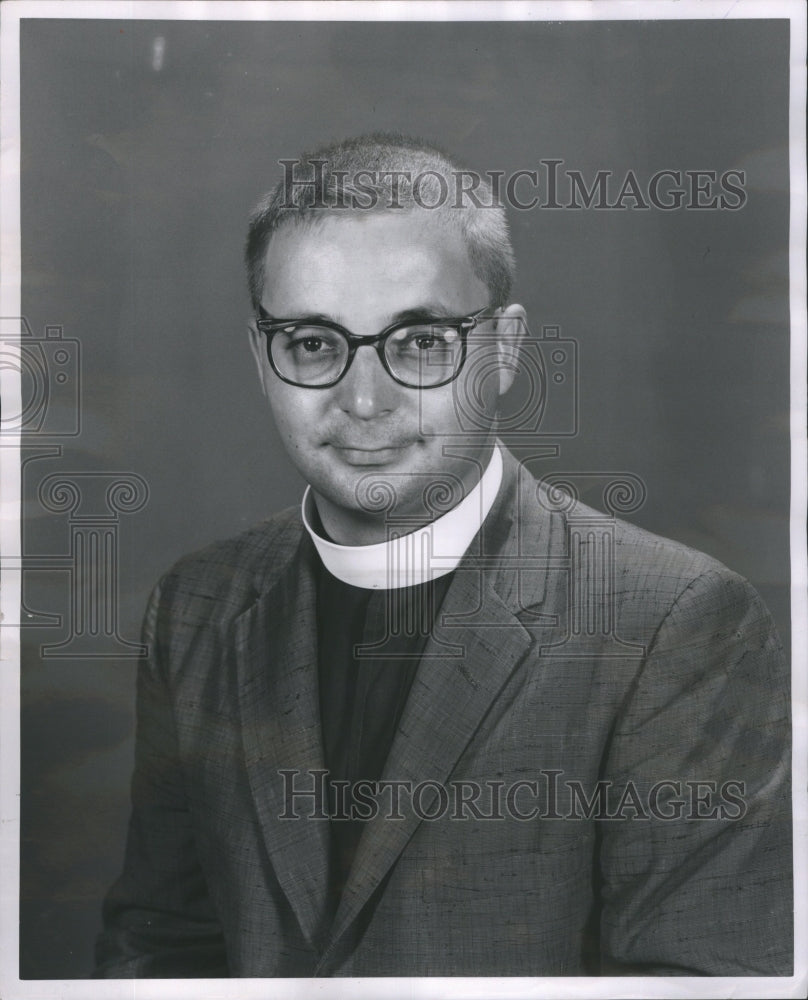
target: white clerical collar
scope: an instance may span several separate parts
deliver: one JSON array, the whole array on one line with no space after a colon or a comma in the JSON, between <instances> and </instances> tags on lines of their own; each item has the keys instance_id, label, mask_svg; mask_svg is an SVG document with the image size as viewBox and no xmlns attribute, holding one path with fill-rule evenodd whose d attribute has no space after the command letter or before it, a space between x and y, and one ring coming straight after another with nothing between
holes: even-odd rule
<instances>
[{"instance_id":1,"label":"white clerical collar","mask_svg":"<svg viewBox=\"0 0 808 1000\"><path fill-rule=\"evenodd\" d=\"M364 589L396 589L425 583L450 573L456 568L489 512L501 485L503 465L500 449L495 445L489 464L476 486L460 503L445 514L415 531L380 543L358 546L339 545L320 536L311 526L312 499L310 486L306 488L302 503L302 520L326 569L344 583Z\"/></svg>"}]
</instances>

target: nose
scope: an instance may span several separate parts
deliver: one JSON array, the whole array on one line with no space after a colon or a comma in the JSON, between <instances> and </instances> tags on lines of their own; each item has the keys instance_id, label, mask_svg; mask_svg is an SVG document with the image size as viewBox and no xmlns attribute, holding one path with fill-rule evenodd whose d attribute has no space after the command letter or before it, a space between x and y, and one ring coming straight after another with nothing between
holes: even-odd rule
<instances>
[{"instance_id":1,"label":"nose","mask_svg":"<svg viewBox=\"0 0 808 1000\"><path fill-rule=\"evenodd\" d=\"M338 403L345 412L360 420L369 420L388 414L396 408L399 388L385 370L375 348L369 345L357 347L350 368L336 388Z\"/></svg>"}]
</instances>

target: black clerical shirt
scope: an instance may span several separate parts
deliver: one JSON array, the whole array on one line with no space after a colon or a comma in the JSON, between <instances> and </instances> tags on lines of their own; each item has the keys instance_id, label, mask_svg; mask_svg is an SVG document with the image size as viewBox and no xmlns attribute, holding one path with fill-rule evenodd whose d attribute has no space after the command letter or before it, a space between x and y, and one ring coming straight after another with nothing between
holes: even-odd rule
<instances>
[{"instance_id":1,"label":"black clerical shirt","mask_svg":"<svg viewBox=\"0 0 808 1000\"><path fill-rule=\"evenodd\" d=\"M355 587L337 579L320 564L317 583L318 659L321 720L325 765L328 770L329 810L331 829L330 900L335 910L344 888L363 829L361 804L354 803L352 791L359 780L374 782L380 780L426 641L452 578L452 573L426 584L391 590L373 590Z\"/></svg>"}]
</instances>

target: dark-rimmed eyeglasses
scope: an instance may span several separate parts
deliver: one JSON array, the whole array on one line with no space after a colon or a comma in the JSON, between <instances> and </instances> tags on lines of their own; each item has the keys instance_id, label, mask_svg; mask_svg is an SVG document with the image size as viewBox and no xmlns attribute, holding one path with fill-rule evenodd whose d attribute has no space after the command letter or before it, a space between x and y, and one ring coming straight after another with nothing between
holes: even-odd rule
<instances>
[{"instance_id":1,"label":"dark-rimmed eyeglasses","mask_svg":"<svg viewBox=\"0 0 808 1000\"><path fill-rule=\"evenodd\" d=\"M327 388L335 385L346 375L359 346L373 346L385 370L396 383L411 388L430 388L442 386L457 378L466 359L468 333L476 327L485 313L492 311L489 306L462 317L454 318L425 317L392 324L374 336L358 336L336 323L320 318L277 319L272 317L259 305L258 329L266 338L268 360L275 374L286 383L305 388Z\"/></svg>"}]
</instances>

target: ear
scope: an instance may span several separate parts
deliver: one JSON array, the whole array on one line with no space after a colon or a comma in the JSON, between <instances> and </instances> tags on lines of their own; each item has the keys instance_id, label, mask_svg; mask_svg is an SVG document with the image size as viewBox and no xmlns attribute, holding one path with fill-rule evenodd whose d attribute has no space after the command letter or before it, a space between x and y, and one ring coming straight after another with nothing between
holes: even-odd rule
<instances>
[{"instance_id":1,"label":"ear","mask_svg":"<svg viewBox=\"0 0 808 1000\"><path fill-rule=\"evenodd\" d=\"M511 386L517 373L520 349L527 331L526 311L520 304L513 304L498 312L496 319L497 346L499 358L499 394L503 395Z\"/></svg>"},{"instance_id":2,"label":"ear","mask_svg":"<svg viewBox=\"0 0 808 1000\"><path fill-rule=\"evenodd\" d=\"M266 373L266 339L258 329L253 318L248 323L248 333L250 345L250 349L256 364L263 394L267 396Z\"/></svg>"}]
</instances>

